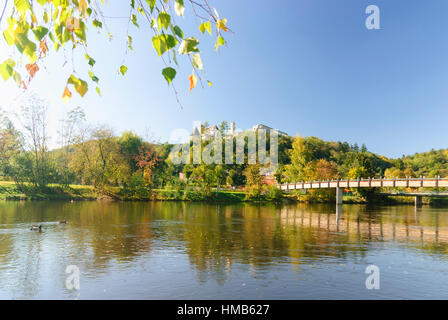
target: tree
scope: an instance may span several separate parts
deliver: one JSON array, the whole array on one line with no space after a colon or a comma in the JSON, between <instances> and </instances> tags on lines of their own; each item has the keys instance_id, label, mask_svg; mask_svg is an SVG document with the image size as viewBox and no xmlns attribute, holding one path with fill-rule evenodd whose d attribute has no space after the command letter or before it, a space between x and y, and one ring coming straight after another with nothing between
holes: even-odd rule
<instances>
[{"instance_id":1,"label":"tree","mask_svg":"<svg viewBox=\"0 0 448 320\"><path fill-rule=\"evenodd\" d=\"M20 132L16 130L12 123L7 117L2 115L0 111L0 177L3 177L3 179L13 178L16 183L19 183L21 179L19 179L20 174L20 170L16 170L16 166L15 165L18 158L23 151L23 140Z\"/></svg>"},{"instance_id":2,"label":"tree","mask_svg":"<svg viewBox=\"0 0 448 320\"><path fill-rule=\"evenodd\" d=\"M370 177L367 169L363 166L358 166L360 167L355 167L351 169L350 170L348 174L348 178L353 179L364 178L368 178Z\"/></svg>"},{"instance_id":3,"label":"tree","mask_svg":"<svg viewBox=\"0 0 448 320\"><path fill-rule=\"evenodd\" d=\"M108 187L113 186L119 186L126 182L130 176L130 170L128 161L120 152L120 146L117 139L111 130L103 127L99 127L92 129L87 128L78 135L78 142L72 155L70 166L82 179L82 183L93 185L98 191L108 193Z\"/></svg>"},{"instance_id":4,"label":"tree","mask_svg":"<svg viewBox=\"0 0 448 320\"><path fill-rule=\"evenodd\" d=\"M222 137L226 137L225 136L229 128L229 126L227 121L222 121L220 125L218 126Z\"/></svg>"},{"instance_id":5,"label":"tree","mask_svg":"<svg viewBox=\"0 0 448 320\"><path fill-rule=\"evenodd\" d=\"M315 175L313 179L324 180L332 180L337 179L339 175L336 163L323 159L319 159L314 165L313 163Z\"/></svg>"},{"instance_id":6,"label":"tree","mask_svg":"<svg viewBox=\"0 0 448 320\"><path fill-rule=\"evenodd\" d=\"M200 164L202 165L198 165L192 169L191 177L193 181L197 182L208 198L211 194L211 190L216 180L215 174L215 170L213 169L213 165L212 165Z\"/></svg>"},{"instance_id":7,"label":"tree","mask_svg":"<svg viewBox=\"0 0 448 320\"><path fill-rule=\"evenodd\" d=\"M143 145L145 146L140 146L138 155L135 158L136 164L136 168L137 166L139 172L143 174L144 179L147 186L150 186L154 181L154 177L153 177L155 169L159 162L160 161L154 147L148 144Z\"/></svg>"},{"instance_id":8,"label":"tree","mask_svg":"<svg viewBox=\"0 0 448 320\"><path fill-rule=\"evenodd\" d=\"M30 95L27 101L27 105L22 106L22 112L21 117L25 131L25 139L29 153L25 154L25 156L29 156L31 161L25 161L24 163L31 164L32 168L22 168L25 170L30 170L31 174L29 177L34 186L42 189L44 187L50 182L55 173L54 163L52 163L48 149L47 120L46 116L47 108L44 101L35 95Z\"/></svg>"},{"instance_id":9,"label":"tree","mask_svg":"<svg viewBox=\"0 0 448 320\"><path fill-rule=\"evenodd\" d=\"M66 165L69 161L70 154L73 149L73 146L75 142L75 137L78 130L79 132L80 126L85 122L85 114L81 107L77 107L67 113L67 118L61 121L61 126L58 133L59 133L60 141L59 141L61 148L56 156L57 170L60 177L59 181L63 186L67 187L73 182L75 178L72 170Z\"/></svg>"},{"instance_id":10,"label":"tree","mask_svg":"<svg viewBox=\"0 0 448 320\"><path fill-rule=\"evenodd\" d=\"M222 185L226 183L226 179L227 173L225 169L224 169L222 165L217 165L215 168L215 174L217 185L217 189L216 191L218 192L221 186Z\"/></svg>"},{"instance_id":11,"label":"tree","mask_svg":"<svg viewBox=\"0 0 448 320\"><path fill-rule=\"evenodd\" d=\"M22 88L27 89L32 79L43 63L52 53L64 48L68 48L72 55L72 60L76 56L75 52L80 50L85 57L85 61L89 67L88 75L91 84L96 85L96 90L100 95L99 79L94 72L94 66L96 62L88 48L87 30L89 25L100 31L107 30L108 17L103 14L105 7L104 1L78 0L30 0L10 1L6 0L1 12L0 21L7 17L7 25L3 33L4 40L11 50L17 49L21 56L14 55L0 63L0 74L5 81L11 78ZM177 55L186 57L194 70L188 78L191 91L205 74L198 46L200 42L197 38L185 35L180 26L176 24L175 16L184 16L186 3L190 4L194 15L200 20L199 29L203 35L206 31L211 36L214 31L216 37L215 50L226 43L222 34L229 31L226 18L221 17L215 8L211 8L207 0L165 0L161 1L151 0L128 0L130 5L127 19L126 52L133 51L130 24L137 28L146 23L153 34L152 45L158 56L162 58L166 66L162 71L162 75L177 95L176 91L172 82L176 75ZM61 92L64 100L71 99L73 87L81 97L88 91L87 74L81 78L75 71L67 76L67 82L61 86ZM127 71L127 66L123 64L117 69L123 76ZM112 38L108 31L107 37ZM211 87L211 82L207 81Z\"/></svg>"},{"instance_id":12,"label":"tree","mask_svg":"<svg viewBox=\"0 0 448 320\"><path fill-rule=\"evenodd\" d=\"M244 174L246 178L246 190L249 196L255 198L259 198L262 192L263 187L265 184L263 178L260 173L261 164L255 164L253 165L248 165L244 171Z\"/></svg>"},{"instance_id":13,"label":"tree","mask_svg":"<svg viewBox=\"0 0 448 320\"><path fill-rule=\"evenodd\" d=\"M120 146L120 152L128 161L131 171L137 171L136 157L140 155L142 151L143 141L141 137L130 131L128 131L123 133L118 142Z\"/></svg>"}]
</instances>

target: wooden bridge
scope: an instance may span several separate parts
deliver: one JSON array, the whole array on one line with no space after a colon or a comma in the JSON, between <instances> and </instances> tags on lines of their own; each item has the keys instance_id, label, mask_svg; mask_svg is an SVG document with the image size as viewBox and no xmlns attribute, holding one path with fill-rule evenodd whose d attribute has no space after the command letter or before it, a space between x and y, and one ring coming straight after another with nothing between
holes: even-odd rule
<instances>
[{"instance_id":1,"label":"wooden bridge","mask_svg":"<svg viewBox=\"0 0 448 320\"><path fill-rule=\"evenodd\" d=\"M321 181L299 182L278 185L280 189L286 191L300 190L317 189L325 189L334 188L336 191L336 204L342 204L343 189L346 188L408 188L448 188L448 178L442 178L438 177L432 178L421 177L419 178L401 178L387 179L383 178L377 179L373 178L367 179L359 179L336 180ZM421 205L423 196L430 197L448 197L448 193L427 192L425 193L392 193L387 195L396 196L411 196L415 197L415 205Z\"/></svg>"}]
</instances>

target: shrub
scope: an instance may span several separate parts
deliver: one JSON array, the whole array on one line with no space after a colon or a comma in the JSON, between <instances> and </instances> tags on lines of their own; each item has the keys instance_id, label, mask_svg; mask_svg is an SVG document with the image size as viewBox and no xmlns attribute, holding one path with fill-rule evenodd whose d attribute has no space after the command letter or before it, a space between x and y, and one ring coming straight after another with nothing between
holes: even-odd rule
<instances>
[{"instance_id":1,"label":"shrub","mask_svg":"<svg viewBox=\"0 0 448 320\"><path fill-rule=\"evenodd\" d=\"M265 195L266 200L271 201L276 201L274 202L281 201L283 197L283 192L276 186L272 186L272 185L265 188L267 189Z\"/></svg>"}]
</instances>

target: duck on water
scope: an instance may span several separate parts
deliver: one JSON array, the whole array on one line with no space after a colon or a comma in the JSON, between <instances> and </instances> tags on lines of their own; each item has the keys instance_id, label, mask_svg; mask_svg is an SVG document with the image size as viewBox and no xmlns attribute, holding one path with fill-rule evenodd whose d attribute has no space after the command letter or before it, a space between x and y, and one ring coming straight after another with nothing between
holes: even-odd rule
<instances>
[{"instance_id":1,"label":"duck on water","mask_svg":"<svg viewBox=\"0 0 448 320\"><path fill-rule=\"evenodd\" d=\"M42 230L42 225L38 225L40 226L33 226L29 229L32 231L37 231L41 232Z\"/></svg>"}]
</instances>

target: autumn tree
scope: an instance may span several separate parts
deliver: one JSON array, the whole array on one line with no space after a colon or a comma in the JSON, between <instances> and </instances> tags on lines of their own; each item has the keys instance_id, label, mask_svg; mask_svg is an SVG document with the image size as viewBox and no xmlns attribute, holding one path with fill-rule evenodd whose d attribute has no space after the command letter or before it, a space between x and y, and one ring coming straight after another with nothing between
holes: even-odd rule
<instances>
[{"instance_id":1,"label":"autumn tree","mask_svg":"<svg viewBox=\"0 0 448 320\"><path fill-rule=\"evenodd\" d=\"M158 156L154 147L150 144L146 144L139 147L138 155L135 156L136 166L138 168L138 172L143 175L146 186L151 186L154 182L154 177L153 177L155 170L156 166L159 164L160 160Z\"/></svg>"}]
</instances>

